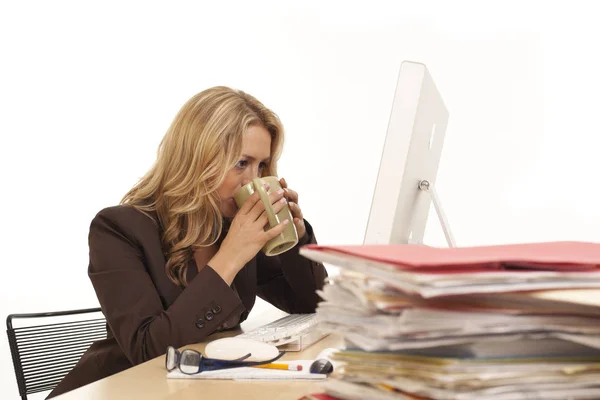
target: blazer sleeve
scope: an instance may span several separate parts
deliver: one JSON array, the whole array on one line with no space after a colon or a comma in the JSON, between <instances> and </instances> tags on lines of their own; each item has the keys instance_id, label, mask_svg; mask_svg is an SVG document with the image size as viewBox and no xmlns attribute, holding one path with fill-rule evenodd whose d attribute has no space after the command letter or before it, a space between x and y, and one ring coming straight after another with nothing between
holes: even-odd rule
<instances>
[{"instance_id":1,"label":"blazer sleeve","mask_svg":"<svg viewBox=\"0 0 600 400\"><path fill-rule=\"evenodd\" d=\"M289 313L311 313L315 312L317 305L321 300L316 291L322 289L327 272L323 264L311 261L299 254L299 248L307 243L316 244L316 239L311 225L305 220L307 234L295 247L277 256L266 256L262 251L257 254L257 292L258 296L282 310Z\"/></svg>"},{"instance_id":2,"label":"blazer sleeve","mask_svg":"<svg viewBox=\"0 0 600 400\"><path fill-rule=\"evenodd\" d=\"M213 269L207 266L200 271L169 307L165 309L145 264L144 252L131 231L131 225L136 225L136 221L124 221L107 212L100 212L92 221L89 234L90 262L88 273L109 326L119 345L132 364L136 365L165 353L167 346L171 345L177 348L189 344L199 342L222 326L231 318L239 317L245 309L239 297ZM139 226L135 229L149 229Z\"/></svg>"}]
</instances>

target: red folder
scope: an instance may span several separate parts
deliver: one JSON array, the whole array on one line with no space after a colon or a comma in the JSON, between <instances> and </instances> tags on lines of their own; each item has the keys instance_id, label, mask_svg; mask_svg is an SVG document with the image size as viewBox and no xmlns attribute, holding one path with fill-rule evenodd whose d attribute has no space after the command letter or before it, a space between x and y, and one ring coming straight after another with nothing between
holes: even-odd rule
<instances>
[{"instance_id":1,"label":"red folder","mask_svg":"<svg viewBox=\"0 0 600 400\"><path fill-rule=\"evenodd\" d=\"M479 270L486 269L505 269L547 271L587 271L600 270L600 243L567 241L560 242L547 242L468 247L444 248L439 248L420 245L357 245L341 246L307 245L303 247L310 250L342 253L356 258L373 261L395 266L401 270L425 270L453 267L459 269L471 268Z\"/></svg>"}]
</instances>

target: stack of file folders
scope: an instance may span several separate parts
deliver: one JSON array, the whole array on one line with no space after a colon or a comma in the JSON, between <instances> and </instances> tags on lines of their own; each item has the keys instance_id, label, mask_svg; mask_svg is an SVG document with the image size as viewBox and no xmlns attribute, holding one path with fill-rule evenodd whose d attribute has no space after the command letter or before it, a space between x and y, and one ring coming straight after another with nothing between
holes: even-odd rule
<instances>
[{"instance_id":1,"label":"stack of file folders","mask_svg":"<svg viewBox=\"0 0 600 400\"><path fill-rule=\"evenodd\" d=\"M600 244L580 242L553 242L458 248L435 248L421 245L305 246L299 251L307 258L340 267L340 274L331 278L319 294L323 299L317 310L320 329L343 336L347 345L331 357L341 366L325 384L326 394L341 399L409 399L506 400L529 399L600 399Z\"/></svg>"}]
</instances>

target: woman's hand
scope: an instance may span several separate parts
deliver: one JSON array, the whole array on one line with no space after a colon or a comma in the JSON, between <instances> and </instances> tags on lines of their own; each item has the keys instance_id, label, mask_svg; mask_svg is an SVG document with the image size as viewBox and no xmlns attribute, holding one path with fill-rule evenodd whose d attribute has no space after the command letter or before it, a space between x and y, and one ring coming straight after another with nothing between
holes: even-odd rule
<instances>
[{"instance_id":1,"label":"woman's hand","mask_svg":"<svg viewBox=\"0 0 600 400\"><path fill-rule=\"evenodd\" d=\"M287 183L283 177L280 180L281 187L284 188L284 195L288 202L291 213L293 217L293 221L296 227L299 239L302 239L306 234L306 228L302 211L298 203L298 193L288 188Z\"/></svg>"},{"instance_id":2,"label":"woman's hand","mask_svg":"<svg viewBox=\"0 0 600 400\"><path fill-rule=\"evenodd\" d=\"M221 245L219 250L208 263L229 285L238 273L261 249L267 242L283 232L289 221L285 220L278 225L266 231L264 229L268 222L268 218L258 192L255 191L241 207L232 221L228 232ZM284 189L269 195L275 214L285 206Z\"/></svg>"}]
</instances>

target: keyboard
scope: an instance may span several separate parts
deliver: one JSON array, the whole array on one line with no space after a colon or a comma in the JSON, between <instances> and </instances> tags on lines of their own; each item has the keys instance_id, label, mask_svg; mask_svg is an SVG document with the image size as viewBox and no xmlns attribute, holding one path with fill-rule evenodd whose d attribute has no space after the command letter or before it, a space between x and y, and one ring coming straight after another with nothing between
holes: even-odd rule
<instances>
[{"instance_id":1,"label":"keyboard","mask_svg":"<svg viewBox=\"0 0 600 400\"><path fill-rule=\"evenodd\" d=\"M280 350L293 351L299 351L314 343L327 335L327 334L320 332L316 329L318 321L317 322L316 313L310 314L291 314L270 323L238 335L237 337L256 340L277 346Z\"/></svg>"}]
</instances>

